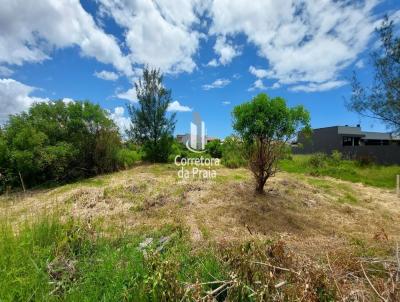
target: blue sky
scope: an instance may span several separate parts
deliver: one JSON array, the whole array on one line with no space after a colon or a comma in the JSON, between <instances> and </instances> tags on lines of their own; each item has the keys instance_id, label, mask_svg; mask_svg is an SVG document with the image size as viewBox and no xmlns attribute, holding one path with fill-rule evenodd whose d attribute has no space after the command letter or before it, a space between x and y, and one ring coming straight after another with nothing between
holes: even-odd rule
<instances>
[{"instance_id":1,"label":"blue sky","mask_svg":"<svg viewBox=\"0 0 400 302\"><path fill-rule=\"evenodd\" d=\"M187 133L193 110L200 113L211 136L224 137L232 133L231 112L234 106L249 100L260 92L284 97L290 106L302 104L311 112L312 127L319 127L360 123L365 130L380 131L386 128L377 121L363 118L346 110L343 102L350 97L349 77L355 70L363 83L368 84L371 78L368 53L377 45L375 28L386 13L398 24L400 20L400 2L395 0L379 1L343 1L311 0L307 1L239 0L157 0L153 1L137 0L18 0L12 1L0 0L0 122L4 123L7 116L27 109L33 102L53 99L78 100L88 99L108 109L119 126L124 127L129 123L125 106L128 102L136 102L133 86L144 64L161 68L165 75L165 85L172 90L174 104L170 109L177 112L176 133Z\"/></svg>"}]
</instances>

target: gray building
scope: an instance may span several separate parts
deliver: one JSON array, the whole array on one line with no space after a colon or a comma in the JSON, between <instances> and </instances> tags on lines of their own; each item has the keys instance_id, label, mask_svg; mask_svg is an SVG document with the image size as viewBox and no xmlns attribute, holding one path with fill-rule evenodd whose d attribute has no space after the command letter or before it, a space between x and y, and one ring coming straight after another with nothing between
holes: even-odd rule
<instances>
[{"instance_id":1,"label":"gray building","mask_svg":"<svg viewBox=\"0 0 400 302\"><path fill-rule=\"evenodd\" d=\"M298 144L293 149L295 153L306 154L310 153L321 152L330 154L332 151L337 150L349 158L355 158L363 156L367 156L379 163L390 164L400 164L400 138L390 133L372 132L362 131L360 125L354 126L337 126L314 129L310 137L299 134L298 139Z\"/></svg>"}]
</instances>

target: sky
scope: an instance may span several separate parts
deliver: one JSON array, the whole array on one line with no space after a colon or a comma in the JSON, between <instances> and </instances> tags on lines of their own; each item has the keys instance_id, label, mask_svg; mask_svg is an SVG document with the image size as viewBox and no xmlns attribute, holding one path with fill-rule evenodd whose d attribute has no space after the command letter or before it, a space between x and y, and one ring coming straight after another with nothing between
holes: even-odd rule
<instances>
[{"instance_id":1,"label":"sky","mask_svg":"<svg viewBox=\"0 0 400 302\"><path fill-rule=\"evenodd\" d=\"M222 138L233 133L231 112L235 105L248 101L261 92L285 98L289 106L302 105L311 113L312 128L340 125L361 125L364 130L385 131L386 127L378 121L364 118L347 110L345 104L351 95L350 77L355 71L363 85L370 85L372 74L369 53L379 46L375 29L387 14L399 27L400 23L400 0L339 1L319 0L251 0L40 0L0 0L0 124L4 124L9 114L16 114L28 109L33 103L60 99L65 101L88 100L99 104L108 111L122 131L130 125L126 105L137 102L134 87L145 65L158 68L164 73L164 85L173 91L169 112L178 112L175 134L188 132L193 112L199 112L206 125L208 135Z\"/></svg>"}]
</instances>

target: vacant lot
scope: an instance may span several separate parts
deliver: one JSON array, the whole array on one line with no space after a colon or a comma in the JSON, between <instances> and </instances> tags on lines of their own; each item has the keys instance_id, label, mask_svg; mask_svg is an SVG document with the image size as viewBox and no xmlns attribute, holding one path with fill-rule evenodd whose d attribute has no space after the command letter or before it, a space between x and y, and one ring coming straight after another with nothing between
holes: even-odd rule
<instances>
[{"instance_id":1,"label":"vacant lot","mask_svg":"<svg viewBox=\"0 0 400 302\"><path fill-rule=\"evenodd\" d=\"M303 174L281 172L267 182L266 195L255 195L251 174L247 170L218 168L216 180L179 180L175 165L141 165L129 170L51 189L0 197L0 212L2 224L0 239L0 300L111 300L120 301L223 300L227 297L232 301L298 301L361 301L400 300L396 243L400 240L400 199L396 198L394 189L371 187L324 176L314 177Z\"/></svg>"}]
</instances>

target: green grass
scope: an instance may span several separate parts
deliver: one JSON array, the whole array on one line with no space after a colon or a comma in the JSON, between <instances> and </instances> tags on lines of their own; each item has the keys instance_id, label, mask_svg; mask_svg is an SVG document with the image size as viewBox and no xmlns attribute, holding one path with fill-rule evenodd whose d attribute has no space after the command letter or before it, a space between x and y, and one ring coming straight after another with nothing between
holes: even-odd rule
<instances>
[{"instance_id":1,"label":"green grass","mask_svg":"<svg viewBox=\"0 0 400 302\"><path fill-rule=\"evenodd\" d=\"M358 203L358 199L352 194L348 192L347 192L341 197L339 197L338 202L341 203L345 203L356 204Z\"/></svg>"},{"instance_id":2,"label":"green grass","mask_svg":"<svg viewBox=\"0 0 400 302\"><path fill-rule=\"evenodd\" d=\"M318 297L318 301L336 301L337 297L335 287L318 263L316 267L310 266L305 278L292 272L299 271L298 263L292 253L288 253L283 242L272 240L253 240L235 244L231 243L221 246L204 243L200 246L191 246L187 232L178 225L166 225L160 230L151 230L146 228L128 233L117 231L103 235L96 222L93 226L71 219L64 223L57 218L45 217L34 223L26 223L14 231L7 222L0 222L0 301L162 301L199 301L211 291L218 288L224 280L235 280L235 285L218 295L216 301L246 301L253 302L262 300L267 301L273 295L282 297L281 301L297 301L304 296L304 283L309 282L310 297ZM363 254L373 255L377 253L364 240L355 238L352 242ZM288 271L277 271L256 263L270 263L279 267L286 267ZM145 249L146 253L138 247L145 239L150 237L154 239ZM288 280L289 286L282 287L278 293L275 284L281 280ZM160 244L160 239L166 236L170 238L161 251L156 251ZM386 274L380 277L382 281L387 279ZM385 251L384 257L391 251Z\"/></svg>"},{"instance_id":3,"label":"green grass","mask_svg":"<svg viewBox=\"0 0 400 302\"><path fill-rule=\"evenodd\" d=\"M191 253L185 233L178 228L171 226L158 231L151 231L150 233L96 237L93 232L84 225L72 220L62 224L58 219L46 218L34 224L25 224L15 235L8 223L2 223L0 231L0 301L173 301L184 294L184 282L207 282L226 277L223 266L210 252ZM172 237L159 254L155 252L159 237L168 235ZM146 256L137 246L147 237L155 238L153 242L146 250Z\"/></svg>"},{"instance_id":4,"label":"green grass","mask_svg":"<svg viewBox=\"0 0 400 302\"><path fill-rule=\"evenodd\" d=\"M316 168L309 164L311 155L295 155L290 159L281 160L279 164L280 169L287 172L323 176L329 176L335 178L353 182L358 182L373 186L384 188L395 188L396 182L396 175L400 173L400 166L390 166L372 165L364 167L358 165L356 161L342 160L337 162L326 160L324 165L322 167Z\"/></svg>"}]
</instances>

